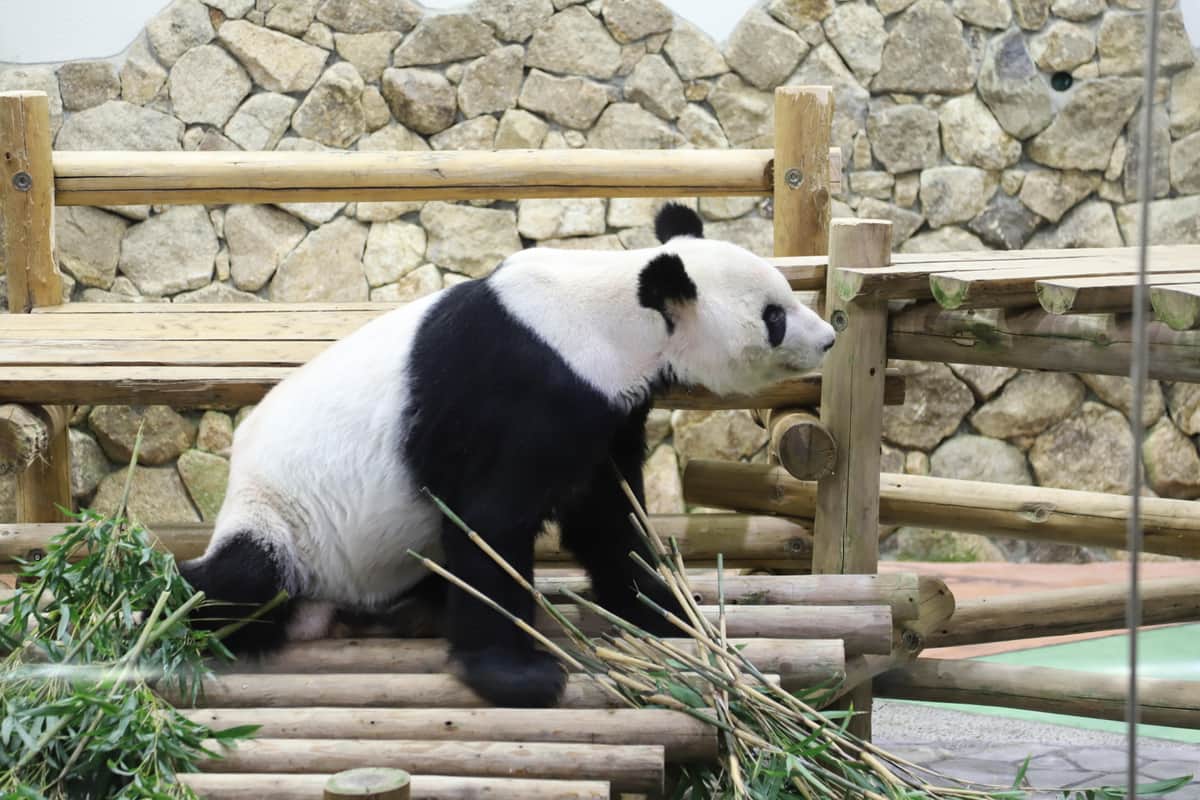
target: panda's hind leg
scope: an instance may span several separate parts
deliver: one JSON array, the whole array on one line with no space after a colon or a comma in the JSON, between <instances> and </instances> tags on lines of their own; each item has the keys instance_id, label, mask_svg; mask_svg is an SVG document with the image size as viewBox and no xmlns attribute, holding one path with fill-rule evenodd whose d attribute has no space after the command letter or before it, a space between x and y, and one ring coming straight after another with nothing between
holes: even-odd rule
<instances>
[{"instance_id":1,"label":"panda's hind leg","mask_svg":"<svg viewBox=\"0 0 1200 800\"><path fill-rule=\"evenodd\" d=\"M201 557L180 564L180 573L194 588L205 593L206 600L194 613L191 621L194 627L204 630L217 630L233 622L247 618L276 597L285 587L279 553L252 532L240 532L222 539ZM296 600L287 600L225 637L222 643L237 655L259 655L280 648L287 639L287 626L294 614Z\"/></svg>"}]
</instances>

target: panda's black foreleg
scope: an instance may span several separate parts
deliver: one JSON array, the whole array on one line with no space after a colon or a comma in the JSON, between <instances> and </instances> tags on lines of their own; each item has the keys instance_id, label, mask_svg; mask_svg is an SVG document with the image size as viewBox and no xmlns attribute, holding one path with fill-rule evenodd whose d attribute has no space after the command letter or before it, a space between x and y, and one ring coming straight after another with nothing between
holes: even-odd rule
<instances>
[{"instance_id":1,"label":"panda's black foreleg","mask_svg":"<svg viewBox=\"0 0 1200 800\"><path fill-rule=\"evenodd\" d=\"M645 507L643 476L645 408L633 413L613 441L610 454L611 461L598 465L585 491L573 495L558 510L563 544L572 551L588 572L597 601L610 611L654 634L661 636L678 635L679 631L652 608L637 597L639 591L665 609L684 619L684 612L669 590L634 561L630 554L636 552L647 564L655 564L655 558L629 518L633 509L618 481L617 473L624 477L640 504Z\"/></svg>"},{"instance_id":2,"label":"panda's black foreleg","mask_svg":"<svg viewBox=\"0 0 1200 800\"><path fill-rule=\"evenodd\" d=\"M537 648L530 636L485 604L459 588L451 586L448 598L446 633L451 645L451 657L460 678L485 700L500 707L544 707L556 704L565 685L565 673L555 657ZM471 586L498 603L522 620L533 624L534 599L456 527L446 520L443 538L447 568ZM532 580L534 527L507 527L500 516L463 514L497 552L528 580Z\"/></svg>"}]
</instances>

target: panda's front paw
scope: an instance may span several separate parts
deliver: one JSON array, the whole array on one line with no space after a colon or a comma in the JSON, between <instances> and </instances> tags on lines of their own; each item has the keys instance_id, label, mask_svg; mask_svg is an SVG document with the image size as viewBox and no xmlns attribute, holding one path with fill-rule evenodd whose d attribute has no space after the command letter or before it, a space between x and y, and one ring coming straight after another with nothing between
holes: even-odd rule
<instances>
[{"instance_id":1,"label":"panda's front paw","mask_svg":"<svg viewBox=\"0 0 1200 800\"><path fill-rule=\"evenodd\" d=\"M493 647L477 650L457 650L451 655L457 676L485 700L498 707L549 707L557 704L565 687L566 673L555 657L543 651L530 648L517 649Z\"/></svg>"}]
</instances>

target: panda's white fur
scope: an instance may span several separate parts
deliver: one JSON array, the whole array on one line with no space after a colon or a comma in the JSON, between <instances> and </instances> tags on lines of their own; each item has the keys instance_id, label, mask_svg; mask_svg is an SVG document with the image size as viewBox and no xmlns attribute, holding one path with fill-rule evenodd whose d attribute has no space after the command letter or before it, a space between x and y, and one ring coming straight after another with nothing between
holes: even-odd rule
<instances>
[{"instance_id":1,"label":"panda's white fur","mask_svg":"<svg viewBox=\"0 0 1200 800\"><path fill-rule=\"evenodd\" d=\"M425 381L430 366L413 364L414 341L453 343L455 350L469 352L475 343L452 340L459 330L434 328L459 299L454 286L379 317L333 345L273 389L235 431L228 490L206 556L184 567L192 581L236 595L241 585L228 572L237 563L216 563L214 554L252 551L246 570L272 567L275 581L296 600L285 623L288 639L325 636L338 608L381 612L429 574L405 552L410 548L443 560L443 519L422 492L421 464L411 464L401 443L425 416L411 412L414 381ZM783 276L766 261L733 244L677 235L658 248L627 251L524 250L508 258L485 283L517 329L504 322L493 335L532 334L522 348L545 346L568 367L564 378L586 383L620 419L631 414L638 443L650 392L664 377L723 393L749 391L817 366L833 340L833 329L795 298ZM658 308L648 308L640 298L648 264L662 258L685 271L695 295L669 298ZM492 670L523 686L546 681L544 669L523 673L527 658L497 662ZM546 694L522 694L485 682L472 684L488 699L541 706ZM768 344L762 309L773 304L786 312L786 333L778 347ZM443 398L467 411L490 396ZM626 473L640 465L640 455L617 459ZM570 448L573 423L560 433L562 448ZM503 374L503 365L478 364ZM516 407L512 425L523 424ZM525 387L536 398L539 386Z\"/></svg>"}]
</instances>

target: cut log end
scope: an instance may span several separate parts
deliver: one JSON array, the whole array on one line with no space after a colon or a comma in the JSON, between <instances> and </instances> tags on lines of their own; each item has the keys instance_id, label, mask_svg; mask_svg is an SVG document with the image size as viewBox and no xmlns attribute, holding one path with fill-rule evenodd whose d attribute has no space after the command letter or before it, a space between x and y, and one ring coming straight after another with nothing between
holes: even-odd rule
<instances>
[{"instance_id":1,"label":"cut log end","mask_svg":"<svg viewBox=\"0 0 1200 800\"><path fill-rule=\"evenodd\" d=\"M351 797L361 800L411 800L411 782L409 774L400 769L369 767L344 771L329 777L324 789L324 800L346 800Z\"/></svg>"},{"instance_id":2,"label":"cut log end","mask_svg":"<svg viewBox=\"0 0 1200 800\"><path fill-rule=\"evenodd\" d=\"M831 433L818 419L807 413L797 412L772 413L769 419L770 449L778 458L781 465L794 477L800 480L816 480L833 473L836 462L836 444Z\"/></svg>"},{"instance_id":3,"label":"cut log end","mask_svg":"<svg viewBox=\"0 0 1200 800\"><path fill-rule=\"evenodd\" d=\"M37 459L44 458L48 448L51 434L46 422L26 407L14 404L0 405L0 475L11 474L22 472Z\"/></svg>"}]
</instances>

